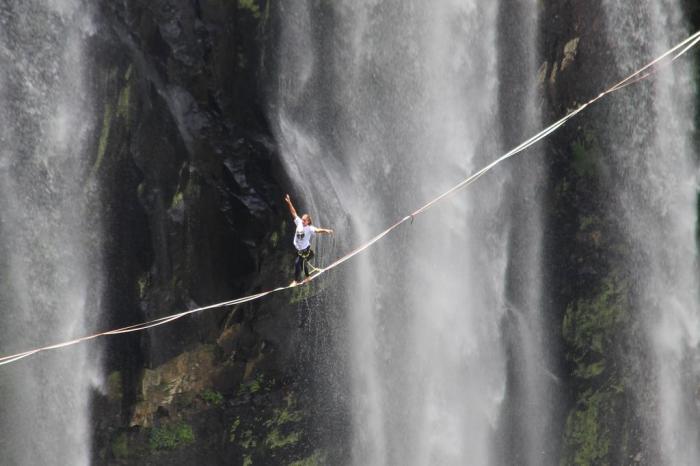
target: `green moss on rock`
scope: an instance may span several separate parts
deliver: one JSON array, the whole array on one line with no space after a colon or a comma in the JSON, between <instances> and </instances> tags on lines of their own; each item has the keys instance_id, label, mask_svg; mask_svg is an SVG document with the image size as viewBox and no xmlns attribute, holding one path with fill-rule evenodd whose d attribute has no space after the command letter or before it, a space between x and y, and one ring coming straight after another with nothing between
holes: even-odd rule
<instances>
[{"instance_id":1,"label":"green moss on rock","mask_svg":"<svg viewBox=\"0 0 700 466\"><path fill-rule=\"evenodd\" d=\"M151 429L149 440L149 445L152 450L173 450L192 443L195 441L194 431L191 426L185 423L179 423L155 428Z\"/></svg>"},{"instance_id":2,"label":"green moss on rock","mask_svg":"<svg viewBox=\"0 0 700 466\"><path fill-rule=\"evenodd\" d=\"M265 388L265 380L263 374L259 374L256 378L247 382L242 383L238 390L238 396L246 393L254 394L259 392Z\"/></svg>"},{"instance_id":3,"label":"green moss on rock","mask_svg":"<svg viewBox=\"0 0 700 466\"><path fill-rule=\"evenodd\" d=\"M260 19L261 15L260 9L256 0L238 0L238 8L245 11L249 12L255 19Z\"/></svg>"},{"instance_id":4,"label":"green moss on rock","mask_svg":"<svg viewBox=\"0 0 700 466\"><path fill-rule=\"evenodd\" d=\"M130 106L132 90L132 84L128 79L126 83L121 90L119 94L117 105L117 109L116 114L120 117L125 119L128 125L130 117ZM128 71L127 76L131 75L130 74L131 66Z\"/></svg>"},{"instance_id":5,"label":"green moss on rock","mask_svg":"<svg viewBox=\"0 0 700 466\"><path fill-rule=\"evenodd\" d=\"M608 350L612 345L612 341L618 334L617 330L628 321L627 306L627 284L618 278L616 274L611 274L603 283L599 292L591 298L578 300L567 308L564 318L562 329L564 338L571 350L567 357L574 362L574 372L578 377L587 378L598 376L602 371L604 364L603 359L607 356Z\"/></svg>"},{"instance_id":6,"label":"green moss on rock","mask_svg":"<svg viewBox=\"0 0 700 466\"><path fill-rule=\"evenodd\" d=\"M328 464L327 461L327 456L323 450L316 450L312 455L306 458L292 462L288 466L320 466Z\"/></svg>"},{"instance_id":7,"label":"green moss on rock","mask_svg":"<svg viewBox=\"0 0 700 466\"><path fill-rule=\"evenodd\" d=\"M239 444L242 448L247 449L251 449L257 447L257 441L253 433L252 429L247 429L241 433L241 435Z\"/></svg>"},{"instance_id":8,"label":"green moss on rock","mask_svg":"<svg viewBox=\"0 0 700 466\"><path fill-rule=\"evenodd\" d=\"M286 434L282 434L277 428L273 428L273 429L269 431L266 437L264 442L265 446L271 449L277 449L286 447L292 445L296 444L301 438L301 432L293 432Z\"/></svg>"},{"instance_id":9,"label":"green moss on rock","mask_svg":"<svg viewBox=\"0 0 700 466\"><path fill-rule=\"evenodd\" d=\"M122 399L123 386L122 375L120 371L114 371L108 375L106 387L107 391L107 396L110 401L118 401Z\"/></svg>"},{"instance_id":10,"label":"green moss on rock","mask_svg":"<svg viewBox=\"0 0 700 466\"><path fill-rule=\"evenodd\" d=\"M286 406L280 409L274 409L272 418L266 421L264 425L267 427L279 427L291 423L299 423L304 417L304 413L300 410L293 409L296 407L296 400L293 394L289 393L285 398Z\"/></svg>"},{"instance_id":11,"label":"green moss on rock","mask_svg":"<svg viewBox=\"0 0 700 466\"><path fill-rule=\"evenodd\" d=\"M146 295L151 283L150 275L151 274L147 272L139 277L137 281L138 295L140 299L145 299Z\"/></svg>"},{"instance_id":12,"label":"green moss on rock","mask_svg":"<svg viewBox=\"0 0 700 466\"><path fill-rule=\"evenodd\" d=\"M116 436L113 440L111 444L111 451L113 456L118 459L123 459L128 457L129 455L128 438L126 433L122 432Z\"/></svg>"},{"instance_id":13,"label":"green moss on rock","mask_svg":"<svg viewBox=\"0 0 700 466\"><path fill-rule=\"evenodd\" d=\"M171 209L175 209L180 207L184 202L184 193L180 191L176 192L172 199L171 204Z\"/></svg>"},{"instance_id":14,"label":"green moss on rock","mask_svg":"<svg viewBox=\"0 0 700 466\"><path fill-rule=\"evenodd\" d=\"M235 442L236 438L237 431L241 423L241 421L240 417L236 417L236 418L233 422L230 428L229 440L231 443Z\"/></svg>"},{"instance_id":15,"label":"green moss on rock","mask_svg":"<svg viewBox=\"0 0 700 466\"><path fill-rule=\"evenodd\" d=\"M107 103L105 106L103 116L103 120L98 143L98 149L96 158L90 173L90 177L94 177L99 170L103 162L107 147L111 128L111 124L114 112L111 104Z\"/></svg>"},{"instance_id":16,"label":"green moss on rock","mask_svg":"<svg viewBox=\"0 0 700 466\"><path fill-rule=\"evenodd\" d=\"M566 424L565 442L570 453L562 459L561 466L568 465L585 466L597 464L610 464L607 460L610 448L611 437L604 419L605 414L611 412L613 408L612 394L608 392L595 392L587 391L579 401L575 410L569 414Z\"/></svg>"},{"instance_id":17,"label":"green moss on rock","mask_svg":"<svg viewBox=\"0 0 700 466\"><path fill-rule=\"evenodd\" d=\"M220 406L223 402L223 396L220 392L210 389L206 389L202 392L201 396L204 401L215 406Z\"/></svg>"},{"instance_id":18,"label":"green moss on rock","mask_svg":"<svg viewBox=\"0 0 700 466\"><path fill-rule=\"evenodd\" d=\"M614 464L621 454L625 454L627 446L623 444L622 434L629 428L626 414L625 393L628 368L618 362L622 356L623 335L630 333L631 320L629 310L629 284L613 270L598 285L596 291L588 297L579 299L567 307L562 326L563 336L567 346L566 357L573 365L571 372L575 379L578 390L575 405L568 415L565 427L563 454L561 460L561 465L601 465Z\"/></svg>"}]
</instances>

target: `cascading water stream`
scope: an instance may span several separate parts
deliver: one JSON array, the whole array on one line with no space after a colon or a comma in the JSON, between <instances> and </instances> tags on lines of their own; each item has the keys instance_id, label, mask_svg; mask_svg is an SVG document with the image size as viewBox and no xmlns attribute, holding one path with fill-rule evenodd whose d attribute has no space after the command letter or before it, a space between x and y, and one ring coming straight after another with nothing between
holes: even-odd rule
<instances>
[{"instance_id":1,"label":"cascading water stream","mask_svg":"<svg viewBox=\"0 0 700 466\"><path fill-rule=\"evenodd\" d=\"M696 254L697 186L698 182L695 150L692 144L694 105L691 69L689 63L677 63L672 73L664 73L650 83L618 96L615 110L610 119L609 133L614 141L611 158L617 166L619 181L613 190L617 192L616 209L622 229L635 250L625 268L631 270L638 284L635 288L635 313L643 329L640 346L634 353L649 355L639 363L650 369L649 376L635 383L639 388L638 398L648 437L654 444L651 449L659 464L678 465L700 465L700 419L697 403L697 388L700 378L698 344L700 340L700 314ZM617 68L624 74L636 65L641 51L648 55L657 54L686 34L681 2L673 0L654 0L632 4L610 0L604 2L608 36Z\"/></svg>"},{"instance_id":2,"label":"cascading water stream","mask_svg":"<svg viewBox=\"0 0 700 466\"><path fill-rule=\"evenodd\" d=\"M0 349L4 353L85 334L94 325L99 307L98 259L100 228L95 216L89 214L89 201L97 196L86 166L86 153L93 133L91 103L85 80L86 66L82 49L86 36L93 33L88 6L79 0L0 2L0 251L0 311L3 323L0 333ZM0 446L3 464L14 465L42 464L89 465L92 446L89 409L91 384L98 379L100 358L94 347L81 347L46 355L29 363L5 368L0 374Z\"/></svg>"},{"instance_id":3,"label":"cascading water stream","mask_svg":"<svg viewBox=\"0 0 700 466\"><path fill-rule=\"evenodd\" d=\"M501 133L499 59L499 14L508 14L508 3L458 0L428 3L415 1L361 1L319 2L296 0L280 8L280 48L272 120L288 171L303 195L307 209L325 217L319 223L339 226L349 217L352 228L337 231L344 245L358 244L494 158L505 145ZM525 346L528 359L540 357L538 281L525 278L539 269L539 215L535 207L510 202L510 193L532 194L538 169L531 169L521 190L505 186L513 181L506 170L431 211L388 241L357 259L342 285L348 326L353 464L498 464L494 450L506 389L506 345ZM548 392L532 381L544 372L534 367L532 375L513 375L528 387L517 394L537 426L523 426L532 451L525 453L530 464L539 464L544 442L541 410ZM529 25L526 50L535 50L535 2L520 2ZM518 309L511 342L505 343L501 328L507 307ZM524 65L526 100L534 97L534 52ZM509 109L532 122L538 115L530 101L522 109ZM511 216L517 208L532 209L533 215L511 223ZM510 131L511 142L532 131L536 124ZM509 251L518 256L508 273ZM507 279L519 282L507 292Z\"/></svg>"}]
</instances>

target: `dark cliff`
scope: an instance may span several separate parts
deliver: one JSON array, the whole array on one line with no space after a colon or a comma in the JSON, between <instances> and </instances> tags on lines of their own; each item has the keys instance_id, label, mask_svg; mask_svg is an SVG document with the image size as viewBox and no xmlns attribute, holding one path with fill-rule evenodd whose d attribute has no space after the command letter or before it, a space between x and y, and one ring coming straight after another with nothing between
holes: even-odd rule
<instances>
[{"instance_id":1,"label":"dark cliff","mask_svg":"<svg viewBox=\"0 0 700 466\"><path fill-rule=\"evenodd\" d=\"M654 405L651 396L638 388L652 386L648 346L642 342L643 336L638 272L629 265L638 260L638 247L624 232L619 219L619 210L611 207L615 198L614 186L625 183L625 171L614 155L615 135L608 129L620 125L626 106L648 103L651 83L642 83L600 101L551 136L546 143L548 163L545 248L550 322L560 336L560 377L567 398L562 415L562 433L559 463L581 465L598 464L645 465L660 464L655 430L638 407ZM606 16L601 2L570 1L546 1L543 9L541 88L545 102L545 121L554 121L571 109L592 98L624 77L613 62L610 50L616 45L607 43ZM687 1L688 18L697 25L697 7ZM640 60L649 57L649 51L640 51Z\"/></svg>"},{"instance_id":2,"label":"dark cliff","mask_svg":"<svg viewBox=\"0 0 700 466\"><path fill-rule=\"evenodd\" d=\"M601 102L554 134L547 143L549 158L549 179L545 246L550 296L551 321L558 326L561 337L561 374L568 400L564 413L561 464L632 464L642 457L642 438L629 433L639 430L641 425L633 410L630 372L633 366L625 364L625 356L636 331L630 303L629 277L619 267L628 246L615 228L607 206L610 169L606 156L605 123L611 104L610 100ZM547 120L554 120L611 85L617 76L606 57L605 17L599 2L547 2L544 15L545 23L543 42L542 89L546 100Z\"/></svg>"},{"instance_id":3,"label":"dark cliff","mask_svg":"<svg viewBox=\"0 0 700 466\"><path fill-rule=\"evenodd\" d=\"M286 214L281 201L286 185L265 120L261 85L265 70L265 46L270 42L270 7L266 1L201 0L184 2L126 0L100 3L99 32L92 40L95 94L102 97L102 129L96 141L93 171L101 182L104 205L108 281L104 324L110 327L126 325L248 294L289 280ZM328 456L321 431L310 428L313 390L298 390L298 381L307 370L295 355L295 342L303 337L296 305L289 305L296 295L272 297L264 302L205 312L156 329L110 340L106 348L108 377L106 393L94 396L94 460L96 464L285 464L298 460L310 465Z\"/></svg>"}]
</instances>

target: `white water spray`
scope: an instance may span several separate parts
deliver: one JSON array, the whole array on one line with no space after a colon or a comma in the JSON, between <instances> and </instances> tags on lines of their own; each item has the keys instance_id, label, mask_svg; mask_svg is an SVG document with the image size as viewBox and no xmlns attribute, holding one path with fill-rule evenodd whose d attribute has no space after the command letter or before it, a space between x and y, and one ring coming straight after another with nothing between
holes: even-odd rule
<instances>
[{"instance_id":1,"label":"white water spray","mask_svg":"<svg viewBox=\"0 0 700 466\"><path fill-rule=\"evenodd\" d=\"M288 171L297 183L310 210L323 214L331 225L343 222L337 205L349 216L352 228L338 234L355 234L346 244L360 243L485 164L501 149L498 96L499 87L497 34L498 2L446 1L429 3L409 1L341 1L327 4L298 0L287 5L281 13L281 47L273 122ZM506 364L500 325L504 316L508 234L512 234L505 188L508 175L491 178L421 217L388 242L359 258L346 284L350 352L354 464L495 464L493 444L505 394ZM538 260L537 244L523 261ZM537 307L538 297L526 304ZM521 329L527 339L533 332Z\"/></svg>"},{"instance_id":2,"label":"white water spray","mask_svg":"<svg viewBox=\"0 0 700 466\"><path fill-rule=\"evenodd\" d=\"M92 28L87 6L78 0L29 1L0 3L0 181L0 239L1 257L0 310L3 320L0 343L3 353L84 334L96 320L99 301L97 277L95 250L99 250L100 226L88 221L88 199L95 194L87 179L86 152L93 129L91 104L86 81L83 45ZM89 409L89 388L98 375L99 357L94 348L83 347L47 355L26 364L9 367L1 373L0 438L4 464L56 464L89 465L92 446Z\"/></svg>"},{"instance_id":3,"label":"white water spray","mask_svg":"<svg viewBox=\"0 0 700 466\"><path fill-rule=\"evenodd\" d=\"M617 142L613 156L619 165L624 182L616 187L618 193L617 206L623 228L635 249L634 257L628 265L639 277L636 314L643 324L645 343L652 375L641 388L639 409L648 424L649 436L659 442L654 447L664 465L700 465L700 420L696 392L700 374L698 346L700 342L700 313L696 256L697 187L698 183L696 157L691 138L695 108L690 63L675 64L673 73L662 73L650 84L618 98L622 116L610 130ZM670 0L655 0L638 4L604 1L610 39L617 67L625 73L636 65L641 51L656 55L685 35L681 2Z\"/></svg>"}]
</instances>

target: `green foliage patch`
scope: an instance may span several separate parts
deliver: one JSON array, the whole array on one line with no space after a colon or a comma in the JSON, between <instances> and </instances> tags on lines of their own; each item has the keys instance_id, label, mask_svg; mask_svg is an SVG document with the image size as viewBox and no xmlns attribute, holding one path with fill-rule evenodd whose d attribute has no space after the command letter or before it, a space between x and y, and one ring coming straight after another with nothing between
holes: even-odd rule
<instances>
[{"instance_id":1,"label":"green foliage patch","mask_svg":"<svg viewBox=\"0 0 700 466\"><path fill-rule=\"evenodd\" d=\"M607 426L608 424L604 418L607 413L613 412L614 406L614 393L600 391L596 392L589 390L584 393L579 401L576 409L569 414L566 423L565 443L569 453L562 458L561 465L586 466L596 464L606 464L611 442L611 436Z\"/></svg>"},{"instance_id":2,"label":"green foliage patch","mask_svg":"<svg viewBox=\"0 0 700 466\"><path fill-rule=\"evenodd\" d=\"M578 300L567 308L563 321L562 332L565 340L572 349L567 356L575 363L574 372L577 377L588 378L595 377L602 373L605 366L604 359L612 346L619 329L628 322L627 283L617 278L616 274L611 274L603 283L601 289L591 298Z\"/></svg>"},{"instance_id":3,"label":"green foliage patch","mask_svg":"<svg viewBox=\"0 0 700 466\"><path fill-rule=\"evenodd\" d=\"M242 432L241 437L240 446L245 449L249 449L257 447L257 441L251 429L249 429Z\"/></svg>"},{"instance_id":4,"label":"green foliage patch","mask_svg":"<svg viewBox=\"0 0 700 466\"><path fill-rule=\"evenodd\" d=\"M326 455L322 450L316 450L312 455L306 458L292 462L288 466L321 466L327 464Z\"/></svg>"},{"instance_id":5,"label":"green foliage patch","mask_svg":"<svg viewBox=\"0 0 700 466\"><path fill-rule=\"evenodd\" d=\"M152 450L171 450L193 443L195 439L194 433L192 427L185 423L179 423L160 427L156 427L152 429L150 434L149 445Z\"/></svg>"},{"instance_id":6,"label":"green foliage patch","mask_svg":"<svg viewBox=\"0 0 700 466\"><path fill-rule=\"evenodd\" d=\"M297 407L297 400L293 394L289 393L284 398L284 403L273 408L269 407L252 419L244 419L236 416L228 430L228 441L234 443L251 455L252 458L274 456L276 450L282 449L294 446L303 440L304 436L303 427L299 424L305 419L305 413ZM240 387L239 394L254 393L260 391L269 391L271 382L267 381L260 374L256 379ZM311 465L316 463L307 463Z\"/></svg>"},{"instance_id":7,"label":"green foliage patch","mask_svg":"<svg viewBox=\"0 0 700 466\"><path fill-rule=\"evenodd\" d=\"M125 119L128 125L130 118L130 114L131 88L131 83L127 82L125 86L120 92L118 99L117 108L116 114L120 117Z\"/></svg>"},{"instance_id":8,"label":"green foliage patch","mask_svg":"<svg viewBox=\"0 0 700 466\"><path fill-rule=\"evenodd\" d=\"M259 392L266 388L265 383L264 375L259 374L256 378L250 381L240 384L237 394L240 395L247 393L254 394ZM269 390L269 386L267 389Z\"/></svg>"},{"instance_id":9,"label":"green foliage patch","mask_svg":"<svg viewBox=\"0 0 700 466\"><path fill-rule=\"evenodd\" d=\"M295 444L300 440L301 436L301 432L292 432L288 434L282 434L277 428L273 428L268 434L265 439L264 444L271 449L275 449L282 448Z\"/></svg>"},{"instance_id":10,"label":"green foliage patch","mask_svg":"<svg viewBox=\"0 0 700 466\"><path fill-rule=\"evenodd\" d=\"M90 173L90 177L94 177L99 170L103 162L107 147L111 128L111 124L114 111L111 104L107 103L105 106L102 125L99 138L97 156Z\"/></svg>"},{"instance_id":11,"label":"green foliage patch","mask_svg":"<svg viewBox=\"0 0 700 466\"><path fill-rule=\"evenodd\" d=\"M259 19L261 15L259 7L256 0L238 0L238 8L249 12L255 19Z\"/></svg>"},{"instance_id":12,"label":"green foliage patch","mask_svg":"<svg viewBox=\"0 0 700 466\"><path fill-rule=\"evenodd\" d=\"M616 362L621 350L621 336L630 331L631 320L629 312L629 284L614 271L606 276L590 296L576 301L567 307L562 326L562 333L567 345L567 358L574 364L572 373L577 379L580 392L574 408L567 417L564 435L564 453L561 460L562 465L576 465L611 464L615 452L625 448L616 437L620 429L618 425L623 416L624 403L622 394L625 390L626 368Z\"/></svg>"},{"instance_id":13,"label":"green foliage patch","mask_svg":"<svg viewBox=\"0 0 700 466\"><path fill-rule=\"evenodd\" d=\"M236 417L230 428L229 440L231 443L235 442L236 438L236 434L241 422L240 417Z\"/></svg>"},{"instance_id":14,"label":"green foliage patch","mask_svg":"<svg viewBox=\"0 0 700 466\"><path fill-rule=\"evenodd\" d=\"M206 389L202 392L201 396L204 401L208 403L216 406L220 406L223 401L223 396L220 392L210 389Z\"/></svg>"}]
</instances>

